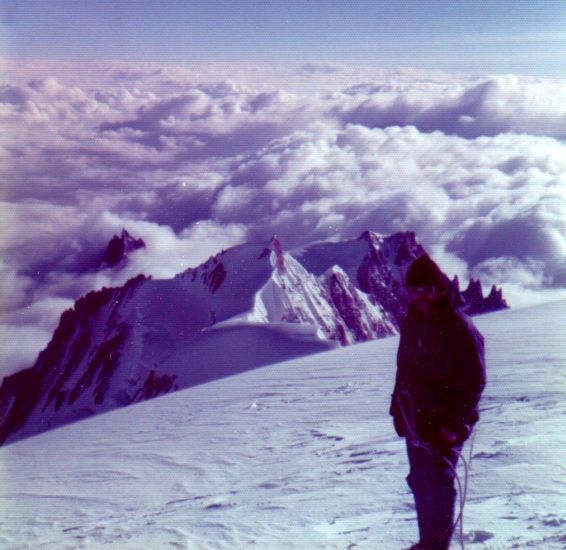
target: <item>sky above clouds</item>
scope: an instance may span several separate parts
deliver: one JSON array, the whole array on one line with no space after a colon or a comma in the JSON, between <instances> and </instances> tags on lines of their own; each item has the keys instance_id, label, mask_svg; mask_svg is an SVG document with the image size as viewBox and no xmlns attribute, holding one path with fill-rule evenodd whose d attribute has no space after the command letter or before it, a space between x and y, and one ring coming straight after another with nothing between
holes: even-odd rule
<instances>
[{"instance_id":1,"label":"sky above clouds","mask_svg":"<svg viewBox=\"0 0 566 550\"><path fill-rule=\"evenodd\" d=\"M33 58L175 62L226 61L284 61L321 60L370 62L389 67L403 65L449 70L498 73L507 72L563 77L566 73L566 4L561 0L458 0L402 0L395 2L380 0L352 0L345 2L330 0L289 0L285 2L266 0L220 0L216 1L172 0L157 2L150 0L123 0L119 2L59 0L40 2L32 0L3 0L4 51L17 58Z\"/></svg>"},{"instance_id":2,"label":"sky above clouds","mask_svg":"<svg viewBox=\"0 0 566 550\"><path fill-rule=\"evenodd\" d=\"M564 75L564 2L457 2L372 2L266 2L2 2L3 56L0 83L0 245L2 374L31 365L38 351L47 343L62 311L88 290L122 283L141 272L166 278L203 261L221 249L249 240L266 240L276 233L287 250L315 240L355 238L368 228L381 233L412 230L451 276L480 277L485 285L498 284L514 307L566 296L566 82ZM123 228L147 242L122 269L97 269L107 241Z\"/></svg>"}]
</instances>

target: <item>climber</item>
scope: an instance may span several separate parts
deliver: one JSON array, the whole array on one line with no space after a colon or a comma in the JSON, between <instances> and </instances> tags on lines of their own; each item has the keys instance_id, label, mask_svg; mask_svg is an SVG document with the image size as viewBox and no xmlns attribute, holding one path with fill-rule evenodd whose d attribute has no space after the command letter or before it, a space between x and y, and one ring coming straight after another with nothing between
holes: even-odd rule
<instances>
[{"instance_id":1,"label":"climber","mask_svg":"<svg viewBox=\"0 0 566 550\"><path fill-rule=\"evenodd\" d=\"M427 254L415 260L408 269L406 279L408 311L401 325L396 378L390 409L397 435L405 437L410 471L406 479L413 494L416 508L420 539L410 550L448 550L452 535L456 494L454 483L459 453L479 417L478 403L485 385L484 339L470 319L458 310L456 297L449 280Z\"/></svg>"}]
</instances>

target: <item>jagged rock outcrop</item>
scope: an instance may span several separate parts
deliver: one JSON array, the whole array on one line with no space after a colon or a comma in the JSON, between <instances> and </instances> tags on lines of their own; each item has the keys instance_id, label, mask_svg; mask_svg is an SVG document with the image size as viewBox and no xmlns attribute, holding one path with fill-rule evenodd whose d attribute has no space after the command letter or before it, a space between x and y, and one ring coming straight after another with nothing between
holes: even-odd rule
<instances>
[{"instance_id":1,"label":"jagged rock outcrop","mask_svg":"<svg viewBox=\"0 0 566 550\"><path fill-rule=\"evenodd\" d=\"M131 236L129 232L125 229L122 229L121 236L114 235L108 244L104 255L100 263L102 267L113 267L123 262L132 251L145 247L145 242L142 238L137 239Z\"/></svg>"},{"instance_id":2,"label":"jagged rock outcrop","mask_svg":"<svg viewBox=\"0 0 566 550\"><path fill-rule=\"evenodd\" d=\"M44 430L52 426L46 411L50 409L57 414L66 402L71 407L87 390L91 394L93 404L102 405L114 372L117 367L129 329L128 324L119 319L117 313L119 304L131 297L136 288L147 279L141 274L121 288L104 288L99 291L91 292L78 300L73 307L62 314L59 325L46 349L40 353L34 366L4 378L0 391L0 443L25 425L34 412ZM87 409L74 413L73 420L88 415L91 410ZM99 345L92 346L95 339Z\"/></svg>"},{"instance_id":3,"label":"jagged rock outcrop","mask_svg":"<svg viewBox=\"0 0 566 550\"><path fill-rule=\"evenodd\" d=\"M375 306L365 294L357 289L344 271L339 266L334 266L321 277L327 293L327 299L334 309L336 313L343 321L347 331L341 330L339 334L339 341L343 345L380 338L394 334L396 330L394 325L388 321L388 316L381 307L377 307L378 315Z\"/></svg>"},{"instance_id":4,"label":"jagged rock outcrop","mask_svg":"<svg viewBox=\"0 0 566 550\"><path fill-rule=\"evenodd\" d=\"M453 281L454 288L459 292L461 304L461 308L467 315L477 315L481 314L509 308L507 303L503 296L502 289L498 289L493 285L488 296L484 297L483 292L482 285L479 280L471 278L468 286L465 291L460 291L458 278L456 276Z\"/></svg>"},{"instance_id":5,"label":"jagged rock outcrop","mask_svg":"<svg viewBox=\"0 0 566 550\"><path fill-rule=\"evenodd\" d=\"M399 233L378 241L373 233L366 232L359 238L367 240L370 245L368 254L364 258L358 270L357 279L361 290L367 293L387 312L392 323L398 326L405 312L406 306L406 297L404 283L406 272L413 260L425 253L424 248L416 242L414 233Z\"/></svg>"},{"instance_id":6,"label":"jagged rock outcrop","mask_svg":"<svg viewBox=\"0 0 566 550\"><path fill-rule=\"evenodd\" d=\"M404 287L405 274L413 260L425 253L425 249L417 243L414 232L401 232L386 237L370 231L366 231L357 239L350 241L318 243L294 252L297 259L312 273L319 275L334 265L340 266L358 290L367 295L372 304L381 311L384 317L391 326L397 327L406 309L406 293Z\"/></svg>"}]
</instances>

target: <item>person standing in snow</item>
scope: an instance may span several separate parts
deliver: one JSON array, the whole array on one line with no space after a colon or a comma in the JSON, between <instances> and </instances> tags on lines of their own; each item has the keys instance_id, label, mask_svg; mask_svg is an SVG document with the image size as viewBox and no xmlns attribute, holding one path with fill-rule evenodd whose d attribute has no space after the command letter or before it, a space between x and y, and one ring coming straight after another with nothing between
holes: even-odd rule
<instances>
[{"instance_id":1,"label":"person standing in snow","mask_svg":"<svg viewBox=\"0 0 566 550\"><path fill-rule=\"evenodd\" d=\"M413 493L417 515L420 539L410 550L448 550L452 535L456 494L454 483L457 462L462 446L479 418L478 403L486 382L483 338L470 319L457 309L454 293L448 279L428 255L423 255L414 261L407 272L406 283L409 302L408 312L402 324L397 360L397 372L390 410L397 434L405 438L410 469L407 481Z\"/></svg>"}]
</instances>

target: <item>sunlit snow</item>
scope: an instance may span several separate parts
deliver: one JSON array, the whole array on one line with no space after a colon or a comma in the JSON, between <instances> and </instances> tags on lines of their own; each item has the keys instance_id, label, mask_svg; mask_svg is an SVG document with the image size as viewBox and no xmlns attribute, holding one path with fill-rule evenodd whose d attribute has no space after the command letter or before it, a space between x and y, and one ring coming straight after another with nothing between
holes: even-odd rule
<instances>
[{"instance_id":1,"label":"sunlit snow","mask_svg":"<svg viewBox=\"0 0 566 550\"><path fill-rule=\"evenodd\" d=\"M388 413L398 339L393 337L304 357L211 382L36 436L0 449L3 479L0 489L0 547L5 548L113 548L117 549L180 548L191 549L298 548L397 550L416 541L417 529L412 497L404 480L407 470L403 441L395 436ZM566 320L566 301L522 309L498 312L475 319L487 342L488 385L481 404L482 415L473 444L469 491L464 516L466 548L502 550L513 548L562 549L566 547L566 482L564 418L566 414L566 345L562 336ZM466 444L464 455L470 454L470 443Z\"/></svg>"}]
</instances>

